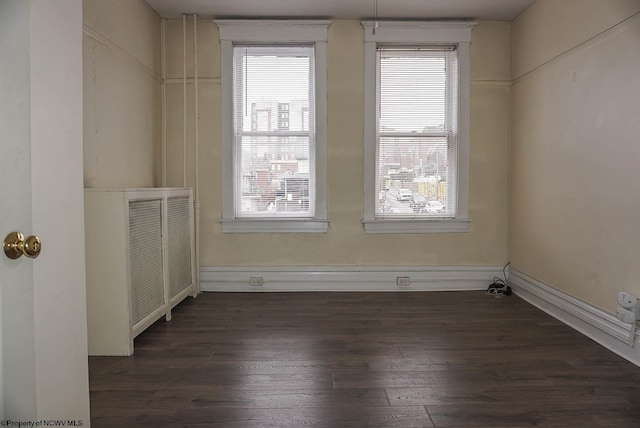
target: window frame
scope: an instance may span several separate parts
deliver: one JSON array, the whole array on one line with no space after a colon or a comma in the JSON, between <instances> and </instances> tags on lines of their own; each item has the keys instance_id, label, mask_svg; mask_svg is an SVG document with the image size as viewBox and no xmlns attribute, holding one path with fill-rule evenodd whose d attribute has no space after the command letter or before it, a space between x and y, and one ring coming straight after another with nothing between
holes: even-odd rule
<instances>
[{"instance_id":1,"label":"window frame","mask_svg":"<svg viewBox=\"0 0 640 428\"><path fill-rule=\"evenodd\" d=\"M365 33L364 96L364 215L362 222L366 233L434 233L467 232L471 229L468 215L470 123L470 54L471 32L476 23L472 21L415 22L391 21L361 21ZM376 137L377 87L377 50L379 46L422 46L455 45L458 52L458 114L456 211L453 217L433 218L382 218L376 217L375 209L376 155L378 149Z\"/></svg>"},{"instance_id":2,"label":"window frame","mask_svg":"<svg viewBox=\"0 0 640 428\"><path fill-rule=\"evenodd\" d=\"M327 30L332 21L326 20L225 20L213 20L219 29L221 49L222 172L223 190L222 233L326 233L328 229L327 206L327 150L326 145L327 125L326 99L327 87L326 45L327 41ZM314 168L315 184L315 211L311 217L275 217L271 216L259 217L237 217L236 194L239 184L235 178L237 158L234 139L233 64L233 48L235 44L244 45L284 46L307 45L314 45L315 83L315 144L312 155L315 160L310 168Z\"/></svg>"}]
</instances>

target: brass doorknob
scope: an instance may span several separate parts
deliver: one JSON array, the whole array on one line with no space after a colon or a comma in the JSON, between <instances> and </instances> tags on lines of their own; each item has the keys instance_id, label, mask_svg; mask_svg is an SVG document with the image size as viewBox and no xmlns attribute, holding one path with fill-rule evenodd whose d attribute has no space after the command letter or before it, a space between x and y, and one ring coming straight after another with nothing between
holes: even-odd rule
<instances>
[{"instance_id":1,"label":"brass doorknob","mask_svg":"<svg viewBox=\"0 0 640 428\"><path fill-rule=\"evenodd\" d=\"M12 232L6 236L3 245L4 252L7 257L11 259L17 259L23 255L30 258L36 258L40 253L42 245L40 240L36 235L29 236L25 239L24 235L19 232Z\"/></svg>"}]
</instances>

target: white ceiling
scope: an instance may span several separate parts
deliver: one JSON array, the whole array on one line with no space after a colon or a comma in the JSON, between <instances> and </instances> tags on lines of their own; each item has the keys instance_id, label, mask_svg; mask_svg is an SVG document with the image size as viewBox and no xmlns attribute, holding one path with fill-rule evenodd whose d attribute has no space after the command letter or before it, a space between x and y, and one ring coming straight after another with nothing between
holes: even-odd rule
<instances>
[{"instance_id":1,"label":"white ceiling","mask_svg":"<svg viewBox=\"0 0 640 428\"><path fill-rule=\"evenodd\" d=\"M374 18L375 0L146 0L162 17L171 18L179 17L184 13L196 13L203 17L276 17L283 18L304 17L346 19ZM512 20L536 0L378 0L378 18L447 19Z\"/></svg>"}]
</instances>

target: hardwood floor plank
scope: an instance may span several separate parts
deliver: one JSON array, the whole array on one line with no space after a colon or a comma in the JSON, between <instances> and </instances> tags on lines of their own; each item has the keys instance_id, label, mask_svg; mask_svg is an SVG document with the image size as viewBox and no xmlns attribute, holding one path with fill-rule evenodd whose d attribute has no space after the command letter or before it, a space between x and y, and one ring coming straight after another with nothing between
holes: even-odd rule
<instances>
[{"instance_id":1,"label":"hardwood floor plank","mask_svg":"<svg viewBox=\"0 0 640 428\"><path fill-rule=\"evenodd\" d=\"M506 385L492 386L474 385L436 386L417 388L387 388L386 390L391 406L440 405L453 405L460 403L480 405L488 403L508 403L519 407L534 403L541 408L545 408L551 405L555 406L559 403L578 403L586 407L591 405L596 406L618 405L627 406L634 404L630 396L624 394L617 394L612 391L602 388L595 391L592 387L574 386L565 386L561 387L544 385L534 385L514 382Z\"/></svg>"},{"instance_id":2,"label":"hardwood floor plank","mask_svg":"<svg viewBox=\"0 0 640 428\"><path fill-rule=\"evenodd\" d=\"M396 408L384 407L360 407L356 408L338 407L305 407L289 409L270 409L204 408L196 410L183 410L176 413L176 420L188 420L192 426L230 427L255 428L269 427L304 426L333 428L338 427L400 427L404 428L419 427L433 427L424 407L417 407L400 407Z\"/></svg>"},{"instance_id":3,"label":"hardwood floor plank","mask_svg":"<svg viewBox=\"0 0 640 428\"><path fill-rule=\"evenodd\" d=\"M484 385L497 383L505 380L500 373L483 369L475 370L469 369L454 371L403 372L387 372L375 371L377 372L364 371L336 373L333 377L333 384L335 388L374 388L383 385L387 388L400 387L425 387L433 385L468 384L479 384Z\"/></svg>"},{"instance_id":4,"label":"hardwood floor plank","mask_svg":"<svg viewBox=\"0 0 640 428\"><path fill-rule=\"evenodd\" d=\"M171 372L170 380L172 387L207 386L213 389L220 388L233 388L238 391L247 390L259 391L275 389L330 389L332 385L331 375L325 374L296 374L246 375L230 374L228 375L208 374L198 370L181 369L179 373Z\"/></svg>"},{"instance_id":5,"label":"hardwood floor plank","mask_svg":"<svg viewBox=\"0 0 640 428\"><path fill-rule=\"evenodd\" d=\"M156 391L142 390L112 390L108 391L92 391L91 396L91 418L108 417L115 413L121 414L125 414L127 410L131 410L131 414L135 415L139 413L141 408L146 408L150 406L151 402L154 398Z\"/></svg>"},{"instance_id":6,"label":"hardwood floor plank","mask_svg":"<svg viewBox=\"0 0 640 428\"><path fill-rule=\"evenodd\" d=\"M286 389L280 390L276 389L265 391L240 391L232 388L228 388L220 394L212 394L210 387L178 387L167 390L157 391L153 397L153 405L162 408L171 408L176 410L194 408L211 407L269 409L289 409L294 403L301 408L322 407L389 407L386 392L382 389L317 390L319 389L299 390Z\"/></svg>"}]
</instances>

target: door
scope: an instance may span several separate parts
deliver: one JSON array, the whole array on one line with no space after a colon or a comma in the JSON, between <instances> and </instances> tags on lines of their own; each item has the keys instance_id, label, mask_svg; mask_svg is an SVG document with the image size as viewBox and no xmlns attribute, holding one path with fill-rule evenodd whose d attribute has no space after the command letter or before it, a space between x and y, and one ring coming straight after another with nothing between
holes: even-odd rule
<instances>
[{"instance_id":1,"label":"door","mask_svg":"<svg viewBox=\"0 0 640 428\"><path fill-rule=\"evenodd\" d=\"M20 231L27 235L36 234L42 239L42 251L38 258L10 260L0 251L0 421L64 421L66 426L89 426L89 417L84 260L84 232L82 158L82 0L0 0L0 241L11 231Z\"/></svg>"}]
</instances>

